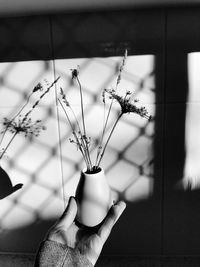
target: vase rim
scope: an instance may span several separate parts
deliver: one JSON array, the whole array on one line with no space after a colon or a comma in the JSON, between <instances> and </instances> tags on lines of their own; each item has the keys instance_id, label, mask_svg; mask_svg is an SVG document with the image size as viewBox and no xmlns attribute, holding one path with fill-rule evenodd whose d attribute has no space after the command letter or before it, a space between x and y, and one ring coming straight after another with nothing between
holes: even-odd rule
<instances>
[{"instance_id":1,"label":"vase rim","mask_svg":"<svg viewBox=\"0 0 200 267\"><path fill-rule=\"evenodd\" d=\"M86 166L85 168L83 168L81 172L88 175L93 175L98 174L102 172L104 172L103 168L99 167L98 169L100 170L98 172L90 173L85 172L87 171L87 170Z\"/></svg>"}]
</instances>

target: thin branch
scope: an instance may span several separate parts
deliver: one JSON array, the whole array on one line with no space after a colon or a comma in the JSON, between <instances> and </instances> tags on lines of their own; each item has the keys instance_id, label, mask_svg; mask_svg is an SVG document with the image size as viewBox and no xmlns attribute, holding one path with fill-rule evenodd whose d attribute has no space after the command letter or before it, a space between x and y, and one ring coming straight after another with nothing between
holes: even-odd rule
<instances>
[{"instance_id":1,"label":"thin branch","mask_svg":"<svg viewBox=\"0 0 200 267\"><path fill-rule=\"evenodd\" d=\"M76 79L78 83L79 87L81 102L81 109L82 117L83 133L84 133L83 136L84 144L85 142L86 151L85 151L87 155L89 162L90 167L89 170L92 170L92 163L90 157L89 148L87 142L86 138L87 139L86 131L85 122L84 115L83 100L82 87L79 79L77 75L76 78Z\"/></svg>"},{"instance_id":2,"label":"thin branch","mask_svg":"<svg viewBox=\"0 0 200 267\"><path fill-rule=\"evenodd\" d=\"M123 114L124 113L120 113L115 122L112 128L105 144L102 152L100 156L100 158L97 165L97 168L99 168L99 166L103 157L108 144L115 128Z\"/></svg>"}]
</instances>

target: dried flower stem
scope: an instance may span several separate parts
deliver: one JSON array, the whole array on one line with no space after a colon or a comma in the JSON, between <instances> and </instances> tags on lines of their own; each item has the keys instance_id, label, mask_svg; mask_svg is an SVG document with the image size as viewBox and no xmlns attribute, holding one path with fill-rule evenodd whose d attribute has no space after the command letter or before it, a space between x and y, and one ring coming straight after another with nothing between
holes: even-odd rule
<instances>
[{"instance_id":1,"label":"dried flower stem","mask_svg":"<svg viewBox=\"0 0 200 267\"><path fill-rule=\"evenodd\" d=\"M100 152L101 151L104 138L107 126L111 111L114 99L112 98L109 108L106 118L105 123L103 129L102 135L99 147L99 152L98 152L96 161L98 161L98 159ZM124 68L127 56L127 50L125 50L125 53L120 67L119 70L116 83L115 90L117 93L118 86L120 83L121 79L121 75ZM104 105L105 103L105 98L104 100Z\"/></svg>"},{"instance_id":2,"label":"dried flower stem","mask_svg":"<svg viewBox=\"0 0 200 267\"><path fill-rule=\"evenodd\" d=\"M12 122L19 114L20 116L20 114L27 105L29 102L30 98L34 92L30 92L32 93L28 96L28 98L26 102L18 112L12 119Z\"/></svg>"},{"instance_id":3,"label":"dried flower stem","mask_svg":"<svg viewBox=\"0 0 200 267\"><path fill-rule=\"evenodd\" d=\"M44 130L45 128L40 126L39 123L42 121L38 120L36 120L33 124L31 118L28 118L29 116L35 108L39 103L42 98L48 93L51 87L58 81L60 77L58 77L46 90L41 96L40 94L40 99L36 101L30 110L22 117L21 114L22 112L29 102L30 98L34 92L35 92L42 89L43 87L40 83L35 86L28 98L26 102L13 118L10 120L6 118L4 120L5 129L2 136L0 143L1 144L4 138L7 131L10 130L13 135L11 139L8 143L6 147L0 156L1 160L3 156L12 142L15 137L18 133L23 132L25 133L25 137L32 135L38 136L39 134L40 129ZM15 120L18 116L18 122L15 122Z\"/></svg>"},{"instance_id":4,"label":"dried flower stem","mask_svg":"<svg viewBox=\"0 0 200 267\"><path fill-rule=\"evenodd\" d=\"M86 136L86 132L85 123L84 115L83 100L82 87L79 79L77 75L76 79L78 83L79 87L80 94L81 100L81 109L82 117L83 131L85 136Z\"/></svg>"},{"instance_id":5,"label":"dried flower stem","mask_svg":"<svg viewBox=\"0 0 200 267\"><path fill-rule=\"evenodd\" d=\"M73 115L75 119L75 125L72 124L70 118L67 113L63 104L59 101L62 107L65 112L68 121L71 126L74 139L69 141L76 144L80 150L82 154L86 164L87 168L87 172L92 173L98 171L103 157L109 142L118 123L123 114L130 113L135 113L149 120L151 119L145 107L138 107L134 104L139 101L133 98L134 94L129 91L126 92L125 96L118 95L117 90L121 80L121 75L124 68L125 62L127 55L127 51L126 51L122 62L120 66L116 82L115 89L104 89L102 94L104 107L103 126L101 135L97 149L95 165L92 165L89 148L90 138L87 137L86 132L85 117L84 119L83 93L81 83L78 77L79 73L78 69L72 69L72 79L76 79L79 87L80 94L81 110L82 126L81 128L74 112L65 96L65 95L61 87L61 94L63 102ZM104 141L109 120L114 99L119 105L121 109L109 132L106 140ZM106 101L105 94L108 94L110 101L109 107L106 113ZM77 128L78 132L75 131Z\"/></svg>"},{"instance_id":6,"label":"dried flower stem","mask_svg":"<svg viewBox=\"0 0 200 267\"><path fill-rule=\"evenodd\" d=\"M83 141L82 134L81 137L81 144L78 137L72 124L67 112L66 111L61 101L60 100L59 98L58 101L62 108L66 116L68 122L72 130L72 133L75 139L77 145L82 154L87 166L87 168L89 168L89 164L87 156L85 153L85 145ZM80 127L76 117L71 107L69 105L71 112L72 110L73 116L74 116L79 130L80 130Z\"/></svg>"},{"instance_id":7,"label":"dried flower stem","mask_svg":"<svg viewBox=\"0 0 200 267\"><path fill-rule=\"evenodd\" d=\"M122 111L117 118L112 128L105 144L102 152L99 159L97 166L96 165L97 169L98 169L100 165L101 161L103 157L108 144L113 133L115 128L123 114Z\"/></svg>"},{"instance_id":8,"label":"dried flower stem","mask_svg":"<svg viewBox=\"0 0 200 267\"><path fill-rule=\"evenodd\" d=\"M61 92L62 99L66 106L69 108L73 115L74 119L75 119L79 134L80 134L81 144L78 138L74 128L68 115L67 112L64 107L62 103L59 98L58 100L67 118L68 122L69 123L71 128L72 128L72 132L75 138L76 143L82 154L86 163L88 169L90 169L90 165L87 153L86 152L86 147L82 132L81 131L79 123L75 114L68 101L67 100L65 95L62 89L63 88L60 88L60 92Z\"/></svg>"},{"instance_id":9,"label":"dried flower stem","mask_svg":"<svg viewBox=\"0 0 200 267\"><path fill-rule=\"evenodd\" d=\"M60 100L59 98L58 101L62 108L65 114L69 124L72 130L72 132L74 132L74 128L68 115L61 101Z\"/></svg>"},{"instance_id":10,"label":"dried flower stem","mask_svg":"<svg viewBox=\"0 0 200 267\"><path fill-rule=\"evenodd\" d=\"M36 101L30 110L26 113L22 122L26 120L26 119L32 112L39 103L41 100L49 91L60 78L60 76L50 84L46 90L40 97L40 99Z\"/></svg>"},{"instance_id":11,"label":"dried flower stem","mask_svg":"<svg viewBox=\"0 0 200 267\"><path fill-rule=\"evenodd\" d=\"M82 119L83 131L83 135L81 133L82 138L83 137L83 141L85 145L85 153L88 159L89 163L89 167L88 171L91 171L92 169L92 162L91 162L89 150L88 145L86 138L87 138L86 131L85 122L84 115L83 100L82 87L80 81L78 77L78 75L75 77L79 86L80 95L81 101L81 107Z\"/></svg>"},{"instance_id":12,"label":"dried flower stem","mask_svg":"<svg viewBox=\"0 0 200 267\"><path fill-rule=\"evenodd\" d=\"M2 159L2 158L10 145L18 133L17 130L13 135L6 147L3 151L1 155L0 154L0 159Z\"/></svg>"},{"instance_id":13,"label":"dried flower stem","mask_svg":"<svg viewBox=\"0 0 200 267\"><path fill-rule=\"evenodd\" d=\"M30 98L34 92L32 91L30 95L29 94L28 98L26 102L17 113L11 120L10 123L11 124L18 115L20 115L23 110L27 105L29 102ZM0 146L2 143L4 138L7 131L9 127L9 123L2 134L1 140L0 141Z\"/></svg>"},{"instance_id":14,"label":"dried flower stem","mask_svg":"<svg viewBox=\"0 0 200 267\"><path fill-rule=\"evenodd\" d=\"M102 149L103 137L104 137L105 127L104 128L105 122L105 93L104 91L103 100L103 107L104 105L103 112L103 128L101 137L99 145L98 144L96 159L95 166L97 166L98 158L99 160L100 153Z\"/></svg>"}]
</instances>

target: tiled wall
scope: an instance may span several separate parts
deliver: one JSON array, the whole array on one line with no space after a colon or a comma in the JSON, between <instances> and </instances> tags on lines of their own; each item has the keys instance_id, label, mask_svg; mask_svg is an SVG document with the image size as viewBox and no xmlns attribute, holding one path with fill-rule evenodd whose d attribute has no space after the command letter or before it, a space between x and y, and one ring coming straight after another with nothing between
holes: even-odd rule
<instances>
[{"instance_id":1,"label":"tiled wall","mask_svg":"<svg viewBox=\"0 0 200 267\"><path fill-rule=\"evenodd\" d=\"M147 10L106 12L10 18L2 18L0 25L0 61L0 103L1 121L4 116L13 116L24 102L28 93L39 80L47 79L51 82L57 75L61 76L58 86L65 88L73 107L79 115L77 87L70 79L70 69L80 65L80 76L83 86L86 104L85 109L89 135L97 137L98 128L92 125L97 116L102 116L103 108L101 98L101 90L115 84L120 58L127 47L129 55L120 86L122 90L132 90L153 116L153 120L149 122L132 115L123 118L111 141L103 164L113 191L113 197L126 200L128 205L125 213L116 226L104 249L104 254L137 255L180 254L198 254L199 242L198 234L199 230L198 223L199 195L196 187L191 190L180 186L184 173L186 153L185 138L187 106L195 103L188 103L189 78L188 80L188 54L199 50L199 9L164 9L162 10ZM34 118L42 118L48 128L36 140L25 139L19 136L9 149L1 164L9 176L2 183L4 187L23 182L23 187L10 195L2 197L0 204L0 225L1 229L0 250L14 252L35 252L47 229L63 211L63 181L64 185L65 198L74 193L79 176L79 169L83 166L80 156L74 147L66 141L70 136L70 130L65 124L64 116L59 108L59 125L55 101L55 87L34 114ZM62 166L59 148L59 140L62 144ZM30 101L30 105L36 101L34 97ZM115 108L112 117L117 113ZM197 154L200 147L196 146ZM60 138L58 131L60 126Z\"/></svg>"}]
</instances>

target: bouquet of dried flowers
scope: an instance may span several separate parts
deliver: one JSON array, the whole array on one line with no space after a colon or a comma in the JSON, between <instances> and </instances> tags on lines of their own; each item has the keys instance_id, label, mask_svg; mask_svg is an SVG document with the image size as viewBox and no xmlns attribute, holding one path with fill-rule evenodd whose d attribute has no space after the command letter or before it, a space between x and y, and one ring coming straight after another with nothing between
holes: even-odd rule
<instances>
[{"instance_id":1,"label":"bouquet of dried flowers","mask_svg":"<svg viewBox=\"0 0 200 267\"><path fill-rule=\"evenodd\" d=\"M45 126L42 125L42 121L39 119L35 121L32 120L31 115L32 113L39 104L45 95L47 95L51 88L56 84L60 77L59 77L50 84L47 81L43 84L39 82L33 89L29 95L26 102L20 109L15 116L10 119L6 117L2 120L3 129L1 132L2 135L0 141L0 146L1 146L7 132L11 132L11 137L10 139L4 148L1 148L0 153L0 161L4 155L7 151L13 141L18 134L24 134L25 137L39 136L41 130L46 130ZM41 92L39 98L25 114L23 114L23 112L25 108L28 104L32 95L36 93L37 92Z\"/></svg>"},{"instance_id":2,"label":"bouquet of dried flowers","mask_svg":"<svg viewBox=\"0 0 200 267\"><path fill-rule=\"evenodd\" d=\"M72 74L72 79L76 81L78 85L80 94L81 117L82 123L78 121L75 113L69 102L63 89L60 87L60 98L58 98L58 101L65 114L67 121L70 126L72 131L73 137L70 142L75 144L80 151L82 155L86 165L87 169L86 173L94 173L99 171L101 162L111 137L119 121L124 114L131 113L135 113L144 118L151 120L151 117L144 106L137 107L138 100L134 98L134 93L127 91L123 97L118 94L118 87L120 83L121 79L121 75L124 68L127 56L127 52L126 50L122 61L117 78L115 89L104 89L102 95L102 99L104 107L104 113L107 99L110 101L108 111L106 115L101 136L97 148L96 159L94 163L92 162L89 148L90 146L91 138L87 136L84 113L84 109L83 92L81 83L79 77L79 68L71 70ZM113 105L113 101L116 101L120 107L120 111L113 125L107 138L105 138L106 129L107 127L111 111ZM71 115L76 123L72 123Z\"/></svg>"},{"instance_id":3,"label":"bouquet of dried flowers","mask_svg":"<svg viewBox=\"0 0 200 267\"><path fill-rule=\"evenodd\" d=\"M127 51L126 51L119 69L115 89L104 89L102 93L102 99L104 107L104 114L107 101L109 101L109 106L108 111L105 117L102 133L97 148L96 159L94 163L91 161L90 148L91 138L87 136L85 122L83 93L82 86L79 77L79 68L71 70L72 75L72 79L76 81L78 85L80 94L81 122L79 122L74 111L69 102L63 89L60 87L60 96L57 100L63 110L67 120L71 128L73 137L69 142L76 144L82 155L86 165L87 173L94 173L99 171L101 162L111 137L119 121L124 114L131 113L137 114L144 118L150 120L151 118L144 106L137 107L138 100L134 98L134 93L127 91L124 96L118 95L118 87L120 83L122 74L127 56ZM51 84L45 83L45 85L38 83L29 95L26 102L12 119L4 118L2 124L4 129L1 132L0 147L8 130L12 135L6 146L0 150L0 161L15 138L19 134L24 134L24 137L39 136L40 131L45 129L40 119L33 121L31 117L32 112L38 105L42 99L58 81L61 77L57 77ZM114 100L120 105L120 110L115 121L114 121L111 129L107 137L105 139L105 135L113 104ZM29 111L23 114L24 109L27 106L32 95L38 91L41 92L38 100L34 103ZM72 122L71 115L75 121L75 123Z\"/></svg>"}]
</instances>

